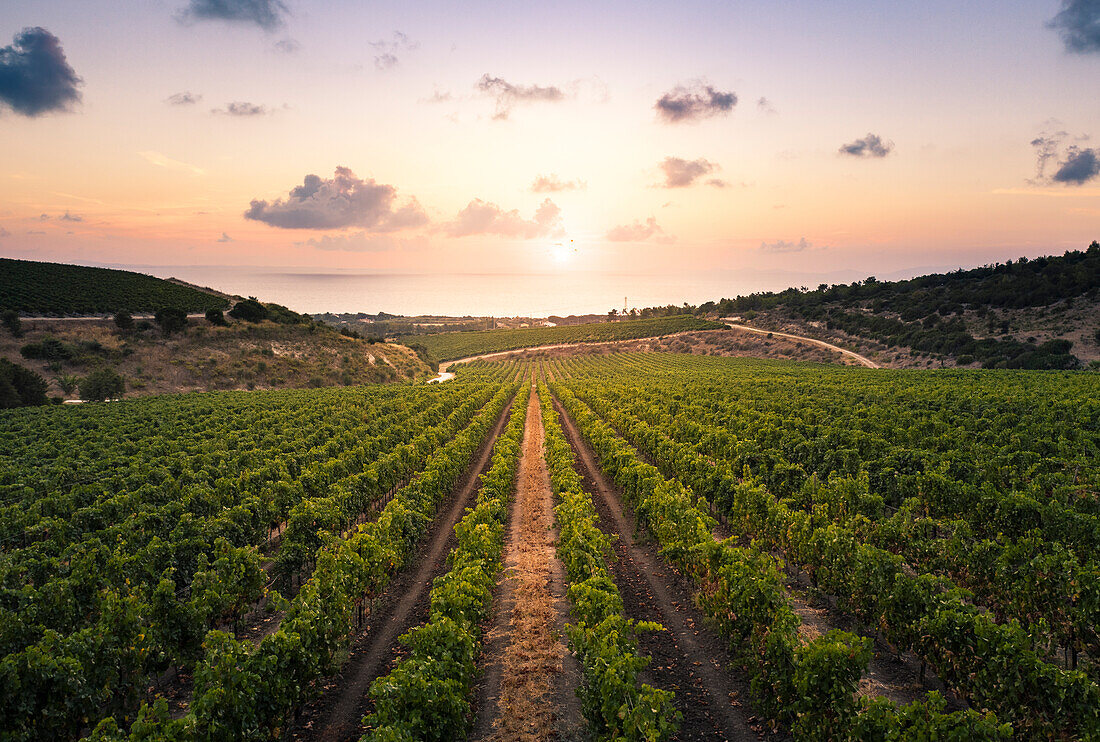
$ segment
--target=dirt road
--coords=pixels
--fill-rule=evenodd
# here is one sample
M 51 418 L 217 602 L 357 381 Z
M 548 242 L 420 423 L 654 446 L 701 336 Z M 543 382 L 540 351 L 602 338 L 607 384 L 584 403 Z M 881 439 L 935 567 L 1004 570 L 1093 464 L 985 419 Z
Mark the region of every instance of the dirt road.
M 544 436 L 541 409 L 533 390 L 529 403 L 516 491 L 509 520 L 504 556 L 504 574 L 495 603 L 495 617 L 484 643 L 480 664 L 484 675 L 476 690 L 477 716 L 471 738 L 507 741 L 519 740 L 580 739 L 584 729 L 578 700 L 572 690 L 580 683 L 580 669 L 566 647 L 562 632 L 567 615 L 563 569 L 555 555 L 557 536 L 553 523 L 553 496 L 543 450 Z
M 732 328 L 765 335 L 771 335 L 791 339 L 831 350 L 840 353 L 857 361 L 864 366 L 870 368 L 880 368 L 879 365 L 862 355 L 830 343 L 812 338 L 786 333 L 751 327 L 736 323 L 728 319 L 721 319 L 726 324 Z

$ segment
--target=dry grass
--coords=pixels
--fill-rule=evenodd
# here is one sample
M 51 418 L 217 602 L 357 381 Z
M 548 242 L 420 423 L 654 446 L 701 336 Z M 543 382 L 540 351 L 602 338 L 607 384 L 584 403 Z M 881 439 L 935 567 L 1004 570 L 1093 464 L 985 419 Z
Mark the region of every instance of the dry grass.
M 269 322 L 254 324 L 231 321 L 228 327 L 213 327 L 203 320 L 191 319 L 187 331 L 165 338 L 157 328 L 122 332 L 110 321 L 24 321 L 25 337 L 18 339 L 5 332 L 0 333 L 0 356 L 35 370 L 50 383 L 50 395 L 64 396 L 59 382 L 63 376 L 82 377 L 103 364 L 117 369 L 127 380 L 127 396 L 221 390 L 238 390 L 340 386 L 399 381 L 430 376 L 429 368 L 406 347 L 349 338 L 327 328 L 279 325 Z M 49 336 L 70 344 L 97 343 L 98 349 L 82 351 L 74 360 L 56 364 L 22 358 L 19 348 Z
M 504 653 L 498 716 L 491 739 L 506 742 L 514 740 L 543 740 L 552 738 L 554 717 L 550 697 L 556 677 L 560 674 L 565 647 L 562 638 L 556 635 L 554 598 L 549 587 L 554 546 L 550 535 L 552 494 L 543 454 L 543 433 L 540 408 L 533 394 L 528 409 L 523 454 L 520 465 L 516 498 L 516 520 L 508 547 L 509 579 L 513 580 L 515 601 L 511 621 L 511 640 Z

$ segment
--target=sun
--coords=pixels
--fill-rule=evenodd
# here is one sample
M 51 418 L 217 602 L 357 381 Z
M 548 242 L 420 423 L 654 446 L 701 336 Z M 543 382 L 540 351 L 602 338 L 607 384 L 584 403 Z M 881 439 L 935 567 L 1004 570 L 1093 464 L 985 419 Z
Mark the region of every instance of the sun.
M 572 239 L 567 242 L 554 243 L 549 248 L 550 256 L 554 263 L 561 264 L 567 263 L 576 252 L 576 248 Z

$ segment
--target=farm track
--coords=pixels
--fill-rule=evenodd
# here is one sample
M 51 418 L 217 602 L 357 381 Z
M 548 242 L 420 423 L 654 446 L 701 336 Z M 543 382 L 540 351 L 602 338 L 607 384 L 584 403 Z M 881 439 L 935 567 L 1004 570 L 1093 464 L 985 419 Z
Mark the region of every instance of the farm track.
M 362 633 L 350 644 L 348 660 L 340 672 L 323 684 L 320 697 L 303 708 L 299 717 L 287 735 L 288 739 L 330 742 L 359 739 L 362 733 L 361 720 L 369 711 L 368 689 L 373 680 L 389 671 L 392 662 L 404 652 L 397 638 L 427 618 L 432 580 L 447 570 L 447 556 L 456 543 L 454 528 L 473 498 L 480 484 L 480 475 L 489 469 L 493 445 L 505 427 L 512 406 L 510 402 L 479 449 L 457 488 L 443 505 L 428 531 L 429 537 L 409 559 L 407 568 L 396 574 L 385 591 L 374 602 Z
M 676 693 L 676 705 L 684 716 L 675 740 L 753 740 L 764 739 L 763 727 L 745 703 L 748 698 L 748 684 L 738 669 L 725 639 L 707 625 L 701 612 L 695 608 L 692 597 L 694 591 L 688 580 L 671 569 L 659 556 L 653 543 L 635 538 L 635 519 L 623 506 L 620 491 L 601 473 L 593 453 L 557 399 L 553 405 L 561 417 L 563 429 L 577 456 L 578 469 L 594 498 L 601 528 L 615 538 L 615 558 L 609 566 L 614 581 L 623 596 L 626 616 L 633 619 L 656 621 L 666 627 L 664 632 L 643 634 L 639 638 L 640 652 L 652 656 L 652 663 L 640 676 L 645 682 Z
M 476 716 L 471 739 L 511 740 L 582 739 L 583 727 L 579 701 L 573 691 L 581 681 L 579 664 L 567 650 L 563 636 L 567 615 L 564 568 L 554 554 L 558 535 L 553 525 L 553 495 L 544 456 L 542 416 L 537 396 L 532 394 L 528 406 L 522 454 L 517 475 L 517 486 L 507 525 L 503 573 L 494 598 L 493 619 L 484 638 L 481 665 L 484 675 L 475 689 Z
M 751 327 L 736 323 L 726 319 L 720 320 L 730 328 L 758 334 L 773 335 L 809 344 L 836 352 L 853 359 L 865 367 L 875 369 L 880 368 L 879 364 L 862 355 L 834 344 L 808 337 L 787 333 Z

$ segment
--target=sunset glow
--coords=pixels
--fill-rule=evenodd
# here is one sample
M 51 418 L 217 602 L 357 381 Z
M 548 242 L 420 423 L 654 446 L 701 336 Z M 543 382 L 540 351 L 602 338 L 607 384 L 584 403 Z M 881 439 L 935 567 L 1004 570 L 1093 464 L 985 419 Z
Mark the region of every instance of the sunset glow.
M 76 78 L 75 96 L 28 115 L 6 97 L 0 111 L 0 252 L 11 257 L 103 264 L 272 266 L 391 272 L 699 271 L 902 272 L 929 267 L 969 266 L 1020 255 L 1050 254 L 1087 245 L 1100 218 L 1100 185 L 1086 156 L 1100 125 L 1095 99 L 1100 56 L 1052 24 L 1059 2 L 925 3 L 908 9 L 864 1 L 773 3 L 568 3 L 536 8 L 482 2 L 467 4 L 256 3 L 269 15 L 218 16 L 198 1 L 96 3 L 7 3 L 0 11 L 0 44 L 19 54 L 22 29 L 39 28 L 53 36 Z M 312 182 L 323 190 L 298 203 L 292 194 Z

